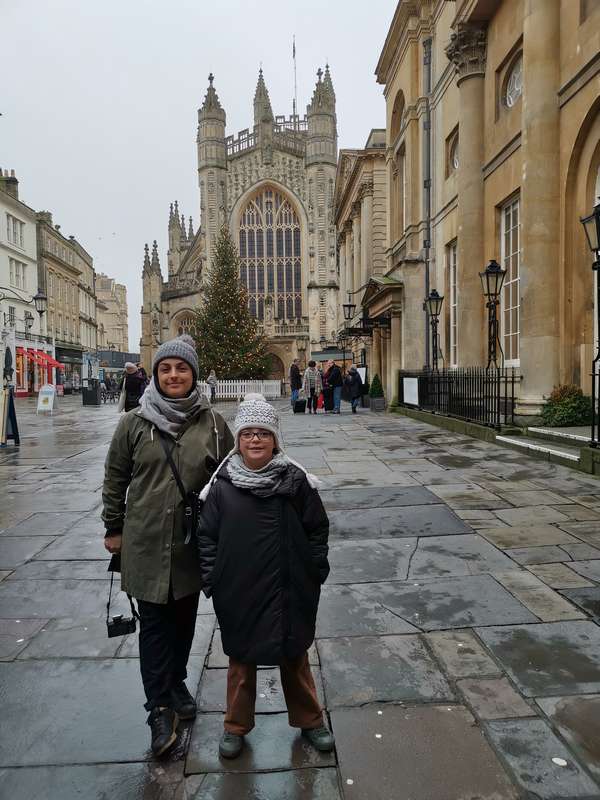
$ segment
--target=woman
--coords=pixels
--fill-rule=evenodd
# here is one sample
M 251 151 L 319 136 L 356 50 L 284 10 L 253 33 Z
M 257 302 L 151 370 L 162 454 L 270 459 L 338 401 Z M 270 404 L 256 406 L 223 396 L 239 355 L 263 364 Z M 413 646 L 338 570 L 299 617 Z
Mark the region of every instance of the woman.
M 140 403 L 140 399 L 144 392 L 146 387 L 146 381 L 139 371 L 136 365 L 131 362 L 126 362 L 124 366 L 125 371 L 121 385 L 121 391 L 125 392 L 125 402 L 123 410 L 126 412 L 138 407 Z
M 301 728 L 304 736 L 319 751 L 329 752 L 334 746 L 333 737 L 325 726 L 306 652 L 313 642 L 320 589 L 328 574 L 328 519 L 315 487 L 316 481 L 282 451 L 278 412 L 260 395 L 248 395 L 235 417 L 235 450 L 201 494 L 205 501 L 199 520 L 198 543 L 201 576 L 205 594 L 212 597 L 220 628 L 224 652 L 229 656 L 227 687 L 227 710 L 218 752 L 225 758 L 236 758 L 243 748 L 244 736 L 254 728 L 257 665 L 279 665 L 290 726 Z
M 363 389 L 363 383 L 361 377 L 356 368 L 353 364 L 344 380 L 348 393 L 351 399 L 352 413 L 357 413 L 357 407 L 360 401 Z
M 106 528 L 105 547 L 111 553 L 121 553 L 121 588 L 137 600 L 140 623 L 139 649 L 141 674 L 147 701 L 145 705 L 151 730 L 151 748 L 156 757 L 164 753 L 175 743 L 178 718 L 189 719 L 196 715 L 196 705 L 185 684 L 186 668 L 194 632 L 201 583 L 196 549 L 185 533 L 185 504 L 166 455 L 168 451 L 186 492 L 201 491 L 224 456 L 233 447 L 233 437 L 221 416 L 212 411 L 205 397 L 197 388 L 198 361 L 191 337 L 183 336 L 160 346 L 154 356 L 151 380 L 138 410 L 124 415 L 116 430 L 106 459 L 102 517 Z
M 322 380 L 320 371 L 316 367 L 316 361 L 310 360 L 304 374 L 303 383 L 303 391 L 307 400 L 308 407 L 310 415 L 313 411 L 316 415 L 318 398 L 322 391 Z
M 206 380 L 206 382 L 210 388 L 210 400 L 212 406 L 216 401 L 217 377 L 214 369 L 211 369 L 209 375 Z

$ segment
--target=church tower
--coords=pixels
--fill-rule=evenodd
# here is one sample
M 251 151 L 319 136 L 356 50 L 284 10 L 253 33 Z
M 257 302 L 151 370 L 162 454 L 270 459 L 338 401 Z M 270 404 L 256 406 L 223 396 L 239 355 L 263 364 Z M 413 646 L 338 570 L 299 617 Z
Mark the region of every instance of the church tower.
M 161 341 L 162 315 L 162 298 L 163 280 L 159 261 L 157 243 L 155 239 L 152 249 L 152 257 L 150 258 L 148 244 L 145 243 L 142 275 L 143 291 L 143 303 L 141 311 L 142 325 L 142 333 L 140 343 L 141 361 L 149 373 L 154 352 Z
M 226 125 L 226 116 L 213 85 L 214 76 L 211 72 L 209 76 L 209 86 L 202 106 L 198 112 L 197 148 L 198 152 L 198 175 L 200 191 L 200 218 L 205 238 L 206 270 L 204 274 L 208 274 L 214 246 L 219 229 L 226 222 L 226 189 L 227 159 L 225 129 Z
M 336 234 L 333 216 L 335 179 L 337 163 L 337 136 L 336 99 L 328 64 L 324 73 L 320 68 L 317 73 L 317 81 L 311 102 L 307 107 L 308 132 L 306 146 L 306 167 L 307 171 L 309 228 L 312 234 L 312 257 L 308 289 L 309 314 L 311 322 L 311 340 L 330 339 L 338 327 L 337 310 L 337 296 L 338 286 L 336 256 Z

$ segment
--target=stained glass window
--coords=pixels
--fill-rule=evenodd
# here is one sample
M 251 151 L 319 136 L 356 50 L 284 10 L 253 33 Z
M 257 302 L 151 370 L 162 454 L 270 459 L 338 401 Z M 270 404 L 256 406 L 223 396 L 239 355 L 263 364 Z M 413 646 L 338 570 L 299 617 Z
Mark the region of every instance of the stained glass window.
M 281 321 L 302 318 L 302 303 L 301 232 L 299 219 L 292 205 L 284 194 L 272 188 L 263 187 L 247 204 L 240 216 L 239 243 L 240 261 L 240 281 L 248 288 L 250 312 L 262 320 L 264 316 L 264 294 L 274 295 L 274 316 Z

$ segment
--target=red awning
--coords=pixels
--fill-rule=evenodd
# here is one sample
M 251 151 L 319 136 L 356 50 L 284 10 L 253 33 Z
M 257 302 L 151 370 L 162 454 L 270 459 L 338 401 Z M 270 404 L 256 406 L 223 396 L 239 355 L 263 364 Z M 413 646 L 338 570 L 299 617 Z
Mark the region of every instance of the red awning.
M 17 346 L 16 348 L 16 352 L 21 355 L 23 355 L 25 352 L 24 348 L 20 346 Z
M 27 352 L 27 358 L 35 363 L 40 366 L 45 367 L 46 363 L 37 353 L 34 349 L 28 347 Z
M 63 369 L 63 365 L 51 356 L 43 351 L 35 350 L 36 354 L 43 359 L 46 366 L 59 368 Z

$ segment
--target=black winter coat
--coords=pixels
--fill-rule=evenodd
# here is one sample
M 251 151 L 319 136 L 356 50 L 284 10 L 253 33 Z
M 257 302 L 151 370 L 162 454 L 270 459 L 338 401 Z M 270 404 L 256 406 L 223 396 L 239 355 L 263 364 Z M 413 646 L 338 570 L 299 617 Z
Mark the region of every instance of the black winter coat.
M 363 385 L 360 375 L 357 370 L 351 369 L 345 378 L 345 384 L 351 398 L 354 399 L 362 395 Z
M 284 481 L 279 494 L 265 498 L 232 485 L 225 466 L 221 469 L 201 511 L 198 532 L 198 543 L 201 578 L 205 594 L 212 597 L 220 627 L 224 652 L 238 661 L 261 665 L 279 664 L 285 658 L 291 659 L 301 656 L 313 642 L 321 585 L 329 574 L 328 543 L 329 522 L 318 492 L 311 488 L 304 472 L 290 464 L 288 479 Z
M 339 387 L 343 385 L 343 379 L 341 369 L 335 364 L 327 371 L 327 382 L 330 387 L 334 388 Z
M 303 382 L 299 367 L 294 363 L 290 368 L 290 388 L 293 390 L 301 390 Z

